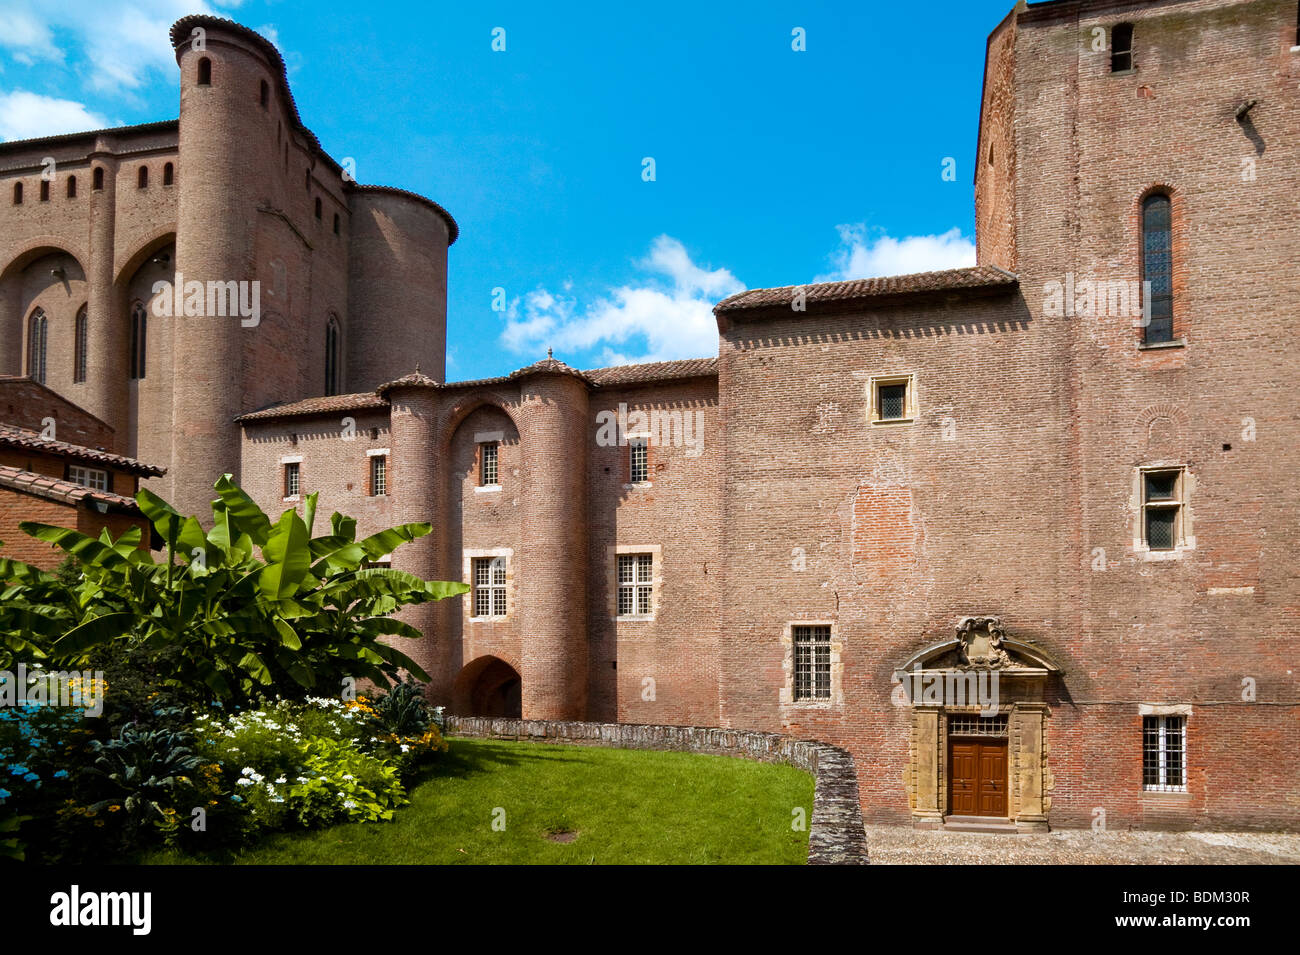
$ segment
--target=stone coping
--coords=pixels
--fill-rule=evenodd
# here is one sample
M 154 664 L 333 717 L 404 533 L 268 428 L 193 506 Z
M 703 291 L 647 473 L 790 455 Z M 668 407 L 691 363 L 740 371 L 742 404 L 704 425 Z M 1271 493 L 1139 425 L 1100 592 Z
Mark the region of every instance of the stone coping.
M 764 762 L 783 763 L 813 774 L 815 785 L 814 804 L 809 835 L 808 864 L 868 864 L 868 855 L 854 760 L 848 751 L 823 743 L 764 732 L 702 727 L 447 716 L 448 735 L 548 743 L 687 752 L 738 757 Z

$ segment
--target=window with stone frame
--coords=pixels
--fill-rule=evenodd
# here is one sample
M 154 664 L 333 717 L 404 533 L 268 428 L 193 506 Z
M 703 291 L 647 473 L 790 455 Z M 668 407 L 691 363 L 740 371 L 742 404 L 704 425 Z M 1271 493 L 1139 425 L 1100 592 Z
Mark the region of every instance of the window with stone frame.
M 871 424 L 907 423 L 913 421 L 917 415 L 917 404 L 915 376 L 911 374 L 876 376 L 871 378 L 868 391 L 869 420 Z
M 1181 715 L 1148 715 L 1143 717 L 1143 790 L 1155 792 L 1187 792 L 1186 742 L 1186 717 Z
M 617 602 L 617 613 L 619 617 L 638 616 L 648 616 L 654 614 L 653 597 L 653 554 L 621 554 L 617 556 L 618 589 Z
M 1149 551 L 1174 551 L 1184 544 L 1185 468 L 1154 468 L 1141 471 L 1142 495 L 1142 543 Z
M 792 629 L 794 663 L 793 672 L 793 699 L 797 702 L 831 700 L 831 656 L 830 625 L 794 625 Z
M 506 585 L 506 562 L 504 557 L 492 557 L 488 558 L 474 558 L 473 563 L 473 616 L 479 618 L 505 617 L 507 612 Z

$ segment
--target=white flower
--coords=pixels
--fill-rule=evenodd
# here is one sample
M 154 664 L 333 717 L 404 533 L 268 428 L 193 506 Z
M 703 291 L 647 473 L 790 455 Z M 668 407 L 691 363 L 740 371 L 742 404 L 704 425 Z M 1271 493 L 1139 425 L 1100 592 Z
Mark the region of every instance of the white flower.
M 341 777 L 344 780 L 353 780 L 355 777 L 351 774 L 346 774 Z
M 288 782 L 287 777 L 282 775 L 274 781 L 277 784 L 283 784 Z
M 245 776 L 249 776 L 256 775 L 256 772 L 254 768 L 245 766 L 241 771 L 241 775 Z
M 404 753 L 408 753 L 411 747 L 407 744 L 401 744 L 400 750 Z
M 352 800 L 348 799 L 343 802 L 343 808 L 348 809 L 355 808 L 357 804 Z
M 236 785 L 245 786 L 249 786 L 253 785 L 253 780 L 246 778 L 241 778 L 236 781 Z

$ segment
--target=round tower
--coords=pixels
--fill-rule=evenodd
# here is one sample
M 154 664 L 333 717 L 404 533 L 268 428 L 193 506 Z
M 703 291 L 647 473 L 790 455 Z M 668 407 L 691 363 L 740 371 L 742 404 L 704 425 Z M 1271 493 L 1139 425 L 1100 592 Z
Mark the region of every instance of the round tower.
M 433 524 L 433 532 L 399 547 L 392 555 L 392 566 L 428 580 L 459 580 L 459 571 L 447 575 L 445 512 L 435 429 L 438 419 L 438 394 L 435 381 L 418 372 L 387 384 L 382 391 L 390 400 L 390 423 L 391 471 L 395 478 L 392 489 L 394 507 L 392 525 L 424 521 Z M 449 700 L 454 668 L 447 661 L 447 640 L 439 625 L 439 602 L 430 602 L 405 609 L 400 616 L 424 635 L 419 641 L 396 640 L 395 644 L 430 674 L 429 697 L 441 703 Z M 459 601 L 442 601 L 459 608 Z
M 441 383 L 445 373 L 447 270 L 448 247 L 457 238 L 457 225 L 446 211 L 428 199 L 395 188 L 353 185 L 349 190 L 349 279 L 347 380 L 349 392 L 372 390 L 392 377 L 393 370 L 418 364 L 429 377 Z
M 520 566 L 517 576 L 520 594 L 522 649 L 522 714 L 525 719 L 586 719 L 588 653 L 586 575 L 588 566 L 586 486 L 588 392 L 586 382 L 563 363 L 549 359 L 532 366 L 520 382 L 520 437 L 525 465 Z
M 252 281 L 267 285 L 254 256 L 260 206 L 266 206 L 271 183 L 278 183 L 275 135 L 279 97 L 269 95 L 284 88 L 282 60 L 268 41 L 237 24 L 210 16 L 190 16 L 177 21 L 170 32 L 181 74 L 176 272 L 179 301 L 203 302 L 202 315 L 188 314 L 190 307 L 173 316 L 173 435 L 171 472 L 176 481 L 173 502 L 182 513 L 208 517 L 213 483 L 222 472 L 240 474 L 240 433 L 233 419 L 244 410 L 243 350 L 245 337 L 259 333 L 230 301 L 242 295 L 251 302 Z

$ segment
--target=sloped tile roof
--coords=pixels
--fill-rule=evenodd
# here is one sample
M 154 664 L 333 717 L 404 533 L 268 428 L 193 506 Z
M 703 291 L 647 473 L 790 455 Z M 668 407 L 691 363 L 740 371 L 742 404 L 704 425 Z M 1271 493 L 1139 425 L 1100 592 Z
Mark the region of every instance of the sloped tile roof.
M 387 400 L 374 393 L 356 393 L 347 395 L 320 396 L 269 407 L 238 416 L 235 421 L 243 422 L 378 408 L 387 408 L 389 404 Z
M 38 433 L 11 425 L 0 423 L 0 446 L 16 448 L 50 454 L 66 458 L 111 466 L 141 476 L 162 476 L 167 469 L 145 464 L 133 458 L 96 449 L 45 438 Z
M 138 505 L 133 498 L 109 492 L 92 489 L 78 484 L 10 466 L 0 466 L 0 487 L 27 493 L 40 497 L 76 506 L 88 501 L 102 503 L 115 510 L 136 514 L 140 513 Z
M 1017 276 L 996 266 L 985 266 L 799 286 L 748 290 L 726 298 L 714 307 L 715 314 L 779 307 L 790 308 L 796 293 L 802 289 L 806 304 L 844 303 L 888 297 L 982 288 L 1012 287 L 1018 284 Z
M 709 377 L 717 375 L 717 358 L 697 358 L 690 359 L 606 367 L 587 371 L 586 376 L 600 386 L 607 387 L 701 377 Z

